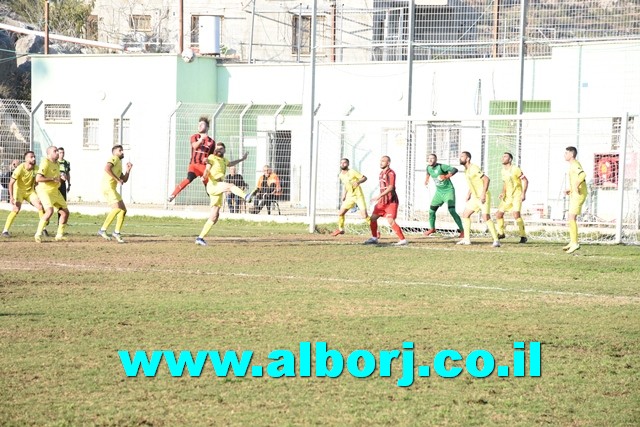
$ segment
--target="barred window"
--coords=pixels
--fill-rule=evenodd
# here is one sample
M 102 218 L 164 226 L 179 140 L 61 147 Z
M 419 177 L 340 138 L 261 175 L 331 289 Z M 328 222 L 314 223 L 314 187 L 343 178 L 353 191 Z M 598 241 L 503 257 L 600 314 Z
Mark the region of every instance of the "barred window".
M 307 55 L 311 54 L 311 40 L 312 16 L 308 15 L 292 15 L 292 54 L 300 54 Z M 325 16 L 317 16 L 316 39 L 317 46 L 321 47 L 325 31 Z
M 70 104 L 45 104 L 44 111 L 45 119 L 45 123 L 71 123 L 71 108 Z
M 83 122 L 83 149 L 97 149 L 99 145 L 98 143 L 99 127 L 99 119 L 95 118 L 85 118 Z
M 151 20 L 151 15 L 130 15 L 129 20 L 129 26 L 131 31 L 138 32 L 144 32 L 148 33 L 152 31 Z
M 130 144 L 130 119 L 124 117 L 122 124 L 122 140 L 120 143 L 120 119 L 116 117 L 113 121 L 113 146 L 120 144 L 125 148 L 129 148 Z

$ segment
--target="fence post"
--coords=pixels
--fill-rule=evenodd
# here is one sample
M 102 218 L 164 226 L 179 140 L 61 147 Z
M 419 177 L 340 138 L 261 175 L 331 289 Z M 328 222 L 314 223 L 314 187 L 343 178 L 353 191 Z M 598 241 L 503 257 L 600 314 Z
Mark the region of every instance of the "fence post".
M 621 144 L 619 153 L 618 170 L 618 212 L 616 226 L 615 243 L 618 244 L 622 243 L 622 232 L 624 216 L 625 169 L 627 144 L 628 140 L 628 130 L 629 112 L 622 116 L 621 133 Z
M 167 150 L 167 170 L 165 176 L 166 186 L 167 192 L 172 191 L 169 185 L 170 173 L 171 151 L 171 145 L 172 133 L 171 131 L 172 127 L 172 123 L 174 115 L 176 114 L 182 103 L 178 102 L 175 108 L 169 116 L 169 138 Z M 167 210 L 169 205 L 168 199 L 165 199 L 164 204 L 164 209 Z

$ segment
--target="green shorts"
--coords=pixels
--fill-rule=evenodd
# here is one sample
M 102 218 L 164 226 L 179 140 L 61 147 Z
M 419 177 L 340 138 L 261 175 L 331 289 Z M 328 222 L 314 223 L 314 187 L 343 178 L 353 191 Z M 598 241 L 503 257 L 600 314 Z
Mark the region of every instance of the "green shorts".
M 430 206 L 439 207 L 447 202 L 447 206 L 455 208 L 456 204 L 455 197 L 455 190 L 451 189 L 452 190 L 437 190 L 431 201 Z

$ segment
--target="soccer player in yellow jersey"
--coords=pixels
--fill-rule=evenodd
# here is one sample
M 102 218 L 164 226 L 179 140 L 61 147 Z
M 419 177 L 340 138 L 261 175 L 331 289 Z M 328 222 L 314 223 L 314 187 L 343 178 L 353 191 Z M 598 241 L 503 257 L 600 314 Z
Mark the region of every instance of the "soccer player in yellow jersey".
M 242 158 L 232 161 L 230 161 L 224 158 L 226 147 L 224 143 L 218 142 L 215 147 L 214 153 L 208 156 L 206 165 L 202 179 L 206 184 L 207 191 L 210 197 L 210 203 L 211 209 L 209 218 L 203 227 L 201 232 L 194 242 L 198 245 L 204 246 L 208 245 L 204 239 L 211 229 L 214 224 L 218 221 L 220 208 L 223 202 L 223 197 L 225 193 L 230 192 L 250 202 L 251 197 L 250 193 L 246 193 L 240 188 L 233 184 L 224 181 L 227 167 L 234 166 L 247 159 L 249 153 L 245 152 Z
M 37 167 L 35 155 L 33 151 L 27 151 L 24 155 L 24 162 L 18 165 L 14 170 L 11 176 L 8 187 L 10 202 L 13 206 L 12 210 L 7 217 L 2 235 L 4 237 L 10 237 L 9 230 L 19 212 L 21 211 L 22 202 L 27 201 L 38 210 L 40 217 L 44 216 L 44 211 L 41 203 L 35 191 L 35 179 Z
M 569 254 L 577 251 L 580 247 L 578 239 L 577 216 L 581 214 L 583 205 L 587 196 L 587 192 L 586 175 L 580 163 L 576 160 L 577 154 L 577 148 L 570 146 L 566 148 L 564 157 L 569 164 L 569 181 L 570 187 L 566 190 L 566 194 L 570 196 L 568 225 L 570 238 L 570 243 L 562 248 Z
M 124 221 L 127 210 L 121 196 L 117 190 L 117 184 L 122 185 L 128 181 L 133 164 L 127 161 L 125 173 L 122 170 L 122 160 L 124 156 L 122 145 L 116 145 L 112 147 L 112 155 L 105 165 L 102 183 L 102 191 L 104 197 L 112 209 L 106 218 L 101 228 L 97 234 L 107 240 L 110 240 L 107 230 L 113 220 L 117 218 L 115 228 L 112 235 L 118 243 L 125 243 L 120 234 Z
M 502 157 L 502 162 L 503 166 L 502 171 L 503 189 L 499 197 L 501 201 L 496 213 L 497 231 L 499 240 L 505 238 L 504 214 L 507 210 L 511 211 L 519 230 L 520 239 L 519 243 L 523 244 L 527 242 L 524 222 L 521 216 L 521 209 L 522 203 L 526 198 L 526 193 L 528 186 L 528 181 L 520 168 L 512 164 L 513 156 L 510 152 L 505 152 Z
M 342 202 L 338 216 L 338 227 L 331 235 L 336 236 L 344 234 L 345 216 L 347 212 L 355 206 L 358 206 L 360 215 L 369 225 L 370 219 L 367 213 L 367 208 L 364 194 L 360 185 L 366 181 L 367 177 L 355 170 L 349 168 L 350 162 L 348 158 L 342 158 L 340 164 L 341 171 L 339 177 L 343 187 L 343 191 L 341 200 Z
M 44 209 L 44 214 L 40 219 L 36 233 L 34 237 L 36 242 L 41 243 L 41 238 L 45 227 L 56 207 L 60 216 L 57 232 L 55 238 L 56 241 L 66 240 L 64 233 L 69 216 L 67 204 L 59 190 L 61 180 L 58 159 L 58 149 L 54 146 L 47 147 L 46 156 L 41 163 L 37 171 L 36 180 L 36 192 L 41 202 Z
M 490 193 L 488 189 L 490 181 L 489 177 L 483 173 L 479 166 L 471 163 L 471 154 L 466 151 L 462 151 L 460 158 L 460 162 L 465 168 L 465 175 L 469 189 L 466 206 L 462 216 L 464 238 L 456 243 L 460 245 L 471 245 L 470 237 L 471 217 L 473 213 L 480 211 L 486 224 L 493 238 L 493 247 L 501 247 L 494 224 L 490 216 Z

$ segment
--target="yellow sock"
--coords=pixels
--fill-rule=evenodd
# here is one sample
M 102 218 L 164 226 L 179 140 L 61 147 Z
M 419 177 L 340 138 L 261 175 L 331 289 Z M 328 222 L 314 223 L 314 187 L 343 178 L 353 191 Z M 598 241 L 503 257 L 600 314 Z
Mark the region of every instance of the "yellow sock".
M 494 241 L 497 241 L 498 239 L 496 229 L 494 222 L 490 219 L 486 221 L 487 226 Z
M 344 230 L 345 220 L 345 216 L 343 215 L 338 217 L 338 229 L 340 230 Z
M 38 224 L 37 230 L 35 235 L 37 236 L 41 236 L 43 231 L 46 226 L 48 222 L 49 221 L 45 221 L 44 218 L 41 218 Z
M 577 222 L 575 221 L 569 221 L 568 224 L 569 227 L 570 241 L 571 244 L 578 244 L 578 233 Z
M 122 209 L 116 208 L 115 208 L 110 211 L 105 220 L 102 226 L 101 230 L 106 230 L 111 224 L 115 218 L 121 210 Z
M 38 214 L 40 219 L 44 216 L 45 212 L 42 210 L 37 212 L 39 213 Z
M 209 220 L 207 220 L 207 221 L 203 227 L 203 228 L 199 236 L 201 238 L 203 238 L 207 236 L 211 229 L 214 224 L 213 221 Z
M 246 197 L 246 193 L 240 188 L 234 185 L 233 187 L 232 185 L 230 192 L 244 199 Z
M 58 227 L 56 236 L 59 237 L 63 236 L 64 235 L 64 231 L 66 228 L 66 224 L 64 224 L 60 223 L 59 225 L 58 223 Z
M 13 223 L 18 213 L 19 212 L 11 211 L 8 216 L 5 223 L 4 229 L 7 233 Z
M 370 225 L 371 221 L 371 219 L 368 215 L 365 219 L 365 222 L 368 224 L 366 225 Z
M 119 209 L 119 211 L 117 215 L 117 219 L 115 228 L 114 232 L 116 233 L 120 233 L 122 227 L 125 219 L 126 211 L 121 209 Z
M 504 234 L 504 225 L 505 223 L 504 218 L 498 218 L 497 220 L 496 218 L 497 230 L 498 234 Z
M 516 223 L 518 227 L 520 235 L 520 237 L 526 237 L 526 235 L 524 221 L 521 217 L 516 219 Z
M 470 238 L 471 218 L 462 218 L 463 228 L 464 232 L 465 240 L 469 240 Z

